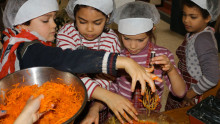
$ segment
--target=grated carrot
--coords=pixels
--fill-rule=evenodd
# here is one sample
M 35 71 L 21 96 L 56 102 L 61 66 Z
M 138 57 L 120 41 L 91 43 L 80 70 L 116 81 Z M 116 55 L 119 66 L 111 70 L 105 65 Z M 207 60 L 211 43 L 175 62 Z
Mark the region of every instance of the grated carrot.
M 42 85 L 42 86 L 38 87 L 37 85 L 28 86 L 24 86 L 18 87 L 19 83 L 14 85 L 15 88 L 7 92 L 5 96 L 5 104 L 0 104 L 0 109 L 2 110 L 6 110 L 8 114 L 4 117 L 0 119 L 0 123 L 7 124 L 12 124 L 21 112 L 23 109 L 27 101 L 30 97 L 31 95 L 35 97 L 34 98 L 42 94 L 44 95 L 44 99 L 41 100 L 41 104 L 39 110 L 40 114 L 42 112 L 46 112 L 40 119 L 36 124 L 47 124 L 52 123 L 50 124 L 62 123 L 66 121 L 76 114 L 77 111 L 81 108 L 83 101 L 83 97 L 80 93 L 75 90 L 75 87 L 72 87 L 72 85 L 66 86 L 68 85 L 51 82 L 47 82 Z

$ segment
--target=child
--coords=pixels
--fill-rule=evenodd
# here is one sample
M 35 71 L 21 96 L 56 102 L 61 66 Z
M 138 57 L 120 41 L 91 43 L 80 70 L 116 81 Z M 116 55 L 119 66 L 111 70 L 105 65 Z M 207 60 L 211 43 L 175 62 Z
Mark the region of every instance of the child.
M 218 84 L 219 78 L 220 72 L 219 74 L 218 52 L 217 45 L 213 29 L 206 25 L 211 21 L 215 21 L 219 14 L 220 4 L 220 0 L 185 0 L 183 6 L 183 15 L 182 20 L 188 33 L 186 34 L 185 39 L 180 47 L 176 51 L 178 57 L 180 61 L 179 60 L 178 66 L 189 89 L 182 103 L 182 106 L 186 106 L 193 105 L 198 102 L 201 98 L 200 96 L 205 92 Z
M 72 73 L 102 73 L 115 74 L 117 69 L 124 69 L 130 74 L 133 79 L 134 87 L 137 80 L 139 80 L 143 87 L 143 92 L 144 92 L 147 80 L 152 88 L 152 91 L 155 91 L 155 87 L 152 80 L 150 78 L 151 74 L 146 72 L 144 68 L 140 66 L 135 62 L 128 58 L 124 57 L 120 57 L 113 53 L 108 53 L 101 51 L 80 50 L 76 51 L 67 50 L 63 50 L 60 48 L 50 47 L 48 41 L 53 41 L 55 32 L 56 25 L 54 22 L 56 11 L 58 11 L 58 5 L 56 0 L 8 0 L 6 7 L 4 11 L 3 20 L 5 27 L 9 27 L 3 32 L 5 34 L 3 38 L 4 42 L 2 54 L 0 62 L 0 79 L 7 75 L 21 69 L 38 66 L 47 66 L 51 67 L 60 68 L 64 71 L 68 71 Z
M 67 5 L 66 10 L 69 16 L 75 22 L 67 24 L 60 29 L 57 36 L 57 46 L 62 48 L 63 49 L 69 49 L 73 50 L 82 49 L 91 49 L 100 51 L 100 50 L 108 52 L 119 53 L 120 51 L 120 44 L 117 36 L 112 29 L 109 30 L 107 26 L 108 23 L 110 23 L 110 17 L 113 10 L 115 8 L 113 0 L 69 0 L 68 4 Z M 97 86 L 100 86 L 106 89 L 109 89 L 109 84 L 110 86 L 111 80 L 109 79 L 105 79 L 102 75 L 100 79 L 95 76 L 80 75 L 80 79 L 84 82 L 86 87 L 88 91 L 89 98 L 91 98 L 92 94 Z
M 123 44 L 125 48 L 121 51 L 121 56 L 125 56 L 129 57 L 133 59 L 143 66 L 148 67 L 150 63 L 161 66 L 161 68 L 155 68 L 154 72 L 157 76 L 161 77 L 163 76 L 170 90 L 174 95 L 179 97 L 183 97 L 186 91 L 186 87 L 184 82 L 181 76 L 175 66 L 173 54 L 168 50 L 162 47 L 155 45 L 152 41 L 154 37 L 153 33 L 154 25 L 158 23 L 160 19 L 160 16 L 155 6 L 145 2 L 137 1 L 135 2 L 131 2 L 126 4 L 122 6 L 117 9 L 114 16 L 113 15 L 114 20 L 118 25 L 118 30 L 121 34 Z M 116 116 L 122 124 L 124 122 L 121 117 L 122 115 L 129 123 L 132 120 L 126 114 L 126 106 L 134 106 L 139 112 L 143 111 L 146 112 L 146 108 L 143 105 L 138 99 L 142 99 L 140 91 L 140 87 L 136 87 L 134 94 L 133 95 L 130 89 L 131 85 L 130 83 L 131 81 L 126 73 L 122 73 L 121 77 L 117 78 L 117 82 L 111 84 L 110 90 L 118 94 L 131 101 L 134 105 L 127 103 L 129 104 L 118 104 L 117 108 L 121 108 L 123 109 L 117 112 L 113 111 Z M 156 81 L 155 83 L 157 86 L 157 91 L 156 91 L 160 98 L 162 94 L 163 90 L 164 84 Z M 151 51 L 155 51 L 156 56 L 150 60 Z M 159 107 L 156 109 L 158 110 L 161 108 Z M 136 119 L 132 114 L 131 116 Z M 115 95 L 114 97 L 120 97 Z M 92 109 L 95 111 L 98 109 Z

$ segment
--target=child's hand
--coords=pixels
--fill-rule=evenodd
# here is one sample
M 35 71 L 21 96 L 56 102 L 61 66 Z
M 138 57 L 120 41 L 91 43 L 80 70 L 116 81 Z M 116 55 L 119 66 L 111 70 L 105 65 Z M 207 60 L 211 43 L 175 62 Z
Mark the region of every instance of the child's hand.
M 32 124 L 38 120 L 42 115 L 44 113 L 38 113 L 38 108 L 39 110 L 41 100 L 45 97 L 43 95 L 39 95 L 37 98 L 33 99 L 33 96 L 28 100 L 23 110 L 16 120 L 15 120 L 14 124 Z
M 106 102 L 108 106 L 112 111 L 113 111 L 115 115 L 122 124 L 124 123 L 124 122 L 121 116 L 123 116 L 123 118 L 125 118 L 128 122 L 132 123 L 132 119 L 130 117 L 135 118 L 133 119 L 138 120 L 137 116 L 136 115 L 138 114 L 132 103 L 127 99 L 120 95 L 110 92 L 108 94 L 108 98 L 107 96 L 105 104 Z M 129 113 L 129 116 L 128 115 Z
M 99 122 L 99 106 L 96 104 L 102 104 L 100 103 L 94 103 L 92 107 L 90 109 L 86 116 L 81 122 L 80 124 L 98 124 Z
M 190 89 L 189 91 L 188 89 L 186 96 L 185 95 L 184 99 L 181 104 L 181 107 L 191 106 L 195 105 L 195 102 L 193 98 L 197 95 L 193 90 L 194 89 Z
M 165 71 L 169 72 L 172 71 L 173 67 L 173 65 L 170 61 L 169 58 L 165 55 L 160 55 L 162 56 L 157 56 L 153 58 L 152 57 L 151 64 L 161 65 L 162 70 Z
M 152 92 L 155 92 L 156 88 L 155 89 L 155 85 L 152 79 L 151 78 L 151 73 L 147 72 L 144 67 L 141 66 L 136 62 L 132 59 L 125 57 L 118 56 L 116 64 L 117 68 L 120 68 L 125 69 L 126 72 L 131 76 L 132 80 L 131 91 L 133 92 L 135 88 L 137 80 L 138 81 L 139 81 L 141 85 L 141 94 L 143 95 L 145 91 L 146 87 L 146 83 L 147 81 L 152 90 Z M 160 81 L 158 78 L 157 80 L 160 82 Z

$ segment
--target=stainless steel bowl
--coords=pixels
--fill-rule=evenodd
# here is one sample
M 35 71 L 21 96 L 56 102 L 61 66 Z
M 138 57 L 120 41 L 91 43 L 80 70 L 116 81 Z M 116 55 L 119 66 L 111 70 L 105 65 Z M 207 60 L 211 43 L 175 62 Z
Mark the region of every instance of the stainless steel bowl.
M 1 90 L 0 95 L 4 95 L 8 90 L 10 90 L 13 88 L 12 85 L 18 83 L 22 86 L 32 85 L 36 84 L 39 86 L 48 81 L 52 81 L 58 83 L 63 83 L 68 85 L 72 84 L 74 88 L 75 86 L 78 93 L 80 91 L 84 99 L 81 107 L 76 114 L 64 123 L 65 124 L 73 123 L 77 116 L 81 113 L 85 106 L 87 101 L 87 92 L 85 87 L 83 83 L 79 78 L 68 72 L 66 72 L 60 71 L 50 67 L 32 67 L 34 68 L 30 68 L 18 71 L 7 76 L 0 80 L 0 89 L 8 89 L 7 91 L 4 91 Z M 0 103 L 3 103 L 3 100 L 0 100 Z

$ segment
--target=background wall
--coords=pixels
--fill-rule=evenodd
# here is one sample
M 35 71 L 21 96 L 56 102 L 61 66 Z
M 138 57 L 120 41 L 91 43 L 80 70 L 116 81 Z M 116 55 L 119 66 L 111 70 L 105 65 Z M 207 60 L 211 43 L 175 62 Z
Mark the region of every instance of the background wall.
M 122 5 L 129 2 L 136 1 L 134 0 L 115 0 L 116 5 L 116 9 L 117 8 Z

